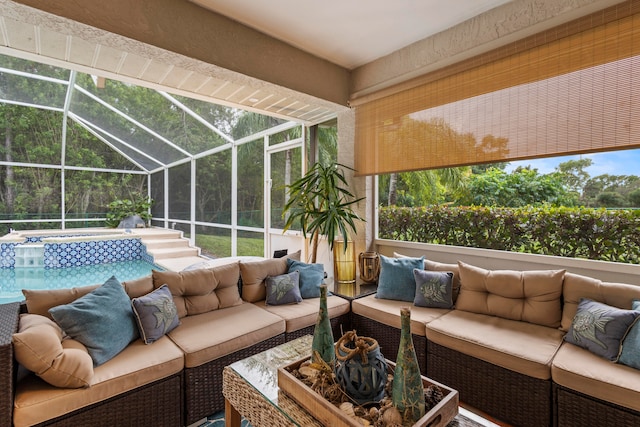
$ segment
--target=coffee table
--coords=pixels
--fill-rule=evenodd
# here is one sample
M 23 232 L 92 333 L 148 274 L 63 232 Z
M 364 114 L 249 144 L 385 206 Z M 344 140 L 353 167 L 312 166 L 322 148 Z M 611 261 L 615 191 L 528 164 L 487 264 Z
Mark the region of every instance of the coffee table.
M 305 357 L 310 357 L 311 353 L 312 335 L 306 335 L 234 363 L 224 368 L 223 375 L 223 394 L 225 398 L 225 422 L 227 427 L 240 427 L 241 415 L 248 420 L 254 427 L 269 426 L 322 426 L 316 420 L 283 393 L 279 391 L 277 380 L 277 369 Z
M 277 375 L 278 368 L 283 367 L 305 357 L 310 357 L 311 351 L 312 335 L 307 335 L 234 363 L 224 368 L 223 375 L 223 394 L 225 398 L 225 426 L 230 427 L 240 427 L 241 417 L 247 419 L 253 427 L 272 426 L 323 426 L 318 421 L 278 388 Z M 495 425 L 472 414 L 462 408 L 458 409 L 468 422 L 457 425 L 482 426 L 490 426 Z M 468 420 L 469 416 L 473 417 L 474 421 Z

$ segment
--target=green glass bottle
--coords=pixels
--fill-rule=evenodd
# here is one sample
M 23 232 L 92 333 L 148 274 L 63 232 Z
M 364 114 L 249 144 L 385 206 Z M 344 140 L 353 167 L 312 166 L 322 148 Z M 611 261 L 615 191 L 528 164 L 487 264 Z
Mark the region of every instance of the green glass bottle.
M 334 340 L 327 305 L 327 285 L 320 285 L 320 297 L 319 310 L 313 336 L 312 347 L 312 361 L 316 363 L 316 353 L 333 369 L 335 362 L 335 357 Z
M 420 371 L 411 334 L 410 321 L 410 309 L 404 306 L 401 310 L 401 334 L 395 369 L 393 378 L 392 397 L 392 403 L 401 413 L 405 425 L 414 423 L 422 417 L 425 413 L 425 401 L 423 385 Z

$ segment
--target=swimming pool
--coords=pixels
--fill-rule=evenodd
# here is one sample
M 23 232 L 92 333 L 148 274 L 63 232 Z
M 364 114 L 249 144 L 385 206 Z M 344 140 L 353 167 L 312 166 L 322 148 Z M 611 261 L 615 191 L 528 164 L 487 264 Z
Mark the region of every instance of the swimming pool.
M 56 269 L 41 267 L 17 268 L 8 268 L 0 269 L 0 304 L 23 300 L 22 289 L 59 289 L 98 284 L 103 283 L 113 275 L 121 282 L 142 277 L 150 274 L 152 269 L 163 271 L 163 268 L 144 260 L 133 260 L 104 264 L 100 264 Z
M 73 231 L 27 231 L 13 232 L 0 238 L 0 303 L 4 303 L 23 300 L 22 289 L 59 289 L 103 283 L 113 275 L 121 282 L 142 277 L 151 273 L 152 269 L 165 270 L 154 263 L 153 257 L 149 255 L 140 237 L 127 230 L 84 229 Z

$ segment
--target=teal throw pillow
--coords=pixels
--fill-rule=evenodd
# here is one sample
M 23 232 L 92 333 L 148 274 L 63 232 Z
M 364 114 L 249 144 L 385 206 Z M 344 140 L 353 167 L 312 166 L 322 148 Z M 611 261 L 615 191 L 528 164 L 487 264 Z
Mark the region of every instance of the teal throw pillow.
M 420 269 L 413 269 L 416 286 L 415 291 L 414 305 L 424 307 L 449 309 L 453 307 L 453 272 L 432 271 Z
M 165 284 L 151 292 L 143 296 L 132 299 L 131 304 L 141 338 L 146 344 L 150 344 L 156 341 L 169 332 L 177 327 L 180 323 L 176 306 L 168 286 Z
M 629 329 L 640 315 L 640 311 L 621 309 L 582 297 L 571 325 L 564 339 L 568 342 L 588 350 L 611 361 L 616 361 L 620 353 L 621 342 Z
M 380 254 L 380 270 L 376 298 L 413 302 L 415 298 L 416 286 L 413 269 L 424 269 L 424 257 L 416 258 L 409 257 L 403 258 L 390 258 Z
M 300 303 L 302 299 L 300 292 L 299 285 L 300 273 L 297 271 L 277 276 L 269 276 L 265 279 L 266 291 L 266 305 L 279 305 L 295 303 Z
M 290 273 L 294 271 L 299 271 L 300 275 L 300 294 L 303 299 L 312 298 L 320 298 L 320 287 L 323 283 L 324 279 L 324 268 L 323 264 L 316 263 L 314 264 L 306 263 L 291 259 L 287 259 L 288 271 Z
M 637 321 L 629 330 L 626 337 L 624 339 L 622 345 L 622 350 L 618 362 L 636 369 L 640 369 L 640 321 Z M 632 309 L 640 312 L 640 300 L 634 300 L 632 304 Z
M 93 361 L 94 367 L 103 364 L 125 349 L 129 343 L 138 338 L 139 334 L 129 298 L 120 282 L 113 276 L 100 287 L 68 304 L 54 307 L 49 310 L 50 315 L 66 334 L 85 345 Z

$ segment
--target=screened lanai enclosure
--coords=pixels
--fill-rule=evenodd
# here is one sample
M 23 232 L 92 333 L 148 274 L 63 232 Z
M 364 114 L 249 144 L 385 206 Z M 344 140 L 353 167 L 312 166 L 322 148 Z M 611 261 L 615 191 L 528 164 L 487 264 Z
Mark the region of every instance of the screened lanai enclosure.
M 14 229 L 65 229 L 104 226 L 109 203 L 118 200 L 151 200 L 151 225 L 180 230 L 210 256 L 263 255 L 272 251 L 272 240 L 287 238 L 283 233 L 282 207 L 286 201 L 286 185 L 302 175 L 307 151 L 319 152 L 320 159 L 336 157 L 336 126 L 332 123 L 322 126 L 311 144 L 308 137 L 308 129 L 302 124 L 117 81 L 8 56 L 0 56 L 0 130 L 2 137 L 0 148 L 0 236 Z M 294 229 L 290 238 L 299 239 Z

